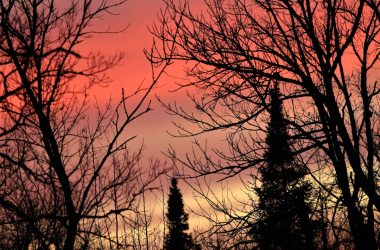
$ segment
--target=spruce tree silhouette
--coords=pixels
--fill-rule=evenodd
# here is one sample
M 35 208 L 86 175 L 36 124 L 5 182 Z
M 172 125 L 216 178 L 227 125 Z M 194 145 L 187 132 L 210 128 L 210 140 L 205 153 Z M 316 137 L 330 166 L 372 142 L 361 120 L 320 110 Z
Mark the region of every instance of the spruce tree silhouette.
M 296 165 L 294 161 L 289 140 L 289 136 L 286 125 L 283 112 L 282 102 L 279 97 L 279 90 L 277 85 L 271 92 L 270 121 L 268 125 L 268 129 L 266 141 L 268 147 L 265 155 L 266 161 L 266 165 L 259 170 L 262 177 L 262 186 L 255 189 L 259 199 L 258 208 L 259 219 L 252 227 L 251 232 L 254 239 L 258 244 L 259 249 L 313 249 L 313 233 L 311 227 L 311 220 L 309 219 L 310 209 L 306 201 L 309 196 L 311 186 L 304 179 L 306 171 L 301 167 Z
M 192 236 L 185 232 L 189 229 L 188 218 L 188 214 L 184 210 L 184 205 L 181 193 L 177 186 L 177 179 L 172 177 L 170 191 L 168 199 L 168 210 L 166 214 L 167 220 L 168 230 L 168 234 L 165 236 L 164 247 L 165 250 L 179 250 L 198 249 L 199 246 L 196 246 L 193 242 L 191 237 Z

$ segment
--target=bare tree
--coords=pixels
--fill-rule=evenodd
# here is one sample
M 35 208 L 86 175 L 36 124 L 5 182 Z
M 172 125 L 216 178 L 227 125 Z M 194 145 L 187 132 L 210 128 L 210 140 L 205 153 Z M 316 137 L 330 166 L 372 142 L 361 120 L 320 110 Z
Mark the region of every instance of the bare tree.
M 0 192 L 1 232 L 16 232 L 25 242 L 23 247 L 34 246 L 40 249 L 50 249 L 52 244 L 57 249 L 87 248 L 96 240 L 101 244 L 120 247 L 125 247 L 116 237 L 119 217 L 127 217 L 135 211 L 135 202 L 144 191 L 165 169 L 157 163 L 142 169 L 140 163 L 142 149 L 132 153 L 128 144 L 134 137 L 125 135 L 126 126 L 150 110 L 149 94 L 168 63 L 162 64 L 160 68 L 152 68 L 152 82 L 146 87 L 141 87 L 133 92 L 122 92 L 120 101 L 115 103 L 110 101 L 104 106 L 99 104 L 91 105 L 88 96 L 88 90 L 92 85 L 108 83 L 106 71 L 119 64 L 124 57 L 123 52 L 108 56 L 100 54 L 82 54 L 78 46 L 85 39 L 95 34 L 119 31 L 94 30 L 92 24 L 104 15 L 111 13 L 112 9 L 124 4 L 126 0 L 73 0 L 64 2 L 52 0 L 0 1 L 0 74 L 1 78 L 0 97 Z M 9 240 L 14 236 L 4 233 Z
M 291 139 L 294 143 L 293 151 L 299 164 L 307 165 L 311 173 L 318 164 L 334 170 L 334 177 L 340 191 L 339 198 L 347 212 L 350 231 L 357 249 L 376 249 L 378 241 L 375 231 L 379 216 L 380 202 L 377 170 L 379 142 L 379 90 L 376 71 L 379 57 L 379 18 L 377 1 L 334 1 L 258 0 L 254 1 L 234 0 L 213 0 L 204 2 L 205 10 L 195 14 L 191 9 L 188 1 L 165 0 L 166 6 L 151 32 L 162 42 L 162 47 L 156 46 L 152 63 L 160 63 L 168 58 L 188 62 L 187 73 L 190 79 L 179 87 L 196 89 L 199 93 L 189 96 L 198 112 L 191 112 L 172 104 L 164 104 L 169 112 L 178 115 L 188 122 L 196 124 L 198 129 L 192 130 L 178 123 L 179 136 L 192 136 L 216 130 L 226 130 L 230 152 L 214 151 L 223 161 L 215 161 L 206 155 L 202 162 L 197 156 L 194 161 L 182 160 L 183 164 L 188 165 L 199 176 L 215 173 L 224 174 L 228 177 L 234 176 L 248 169 L 257 169 L 265 162 L 263 137 L 268 108 L 268 91 L 274 83 L 280 85 Z M 175 43 L 174 55 L 166 53 Z M 171 157 L 178 158 L 173 151 L 169 151 Z

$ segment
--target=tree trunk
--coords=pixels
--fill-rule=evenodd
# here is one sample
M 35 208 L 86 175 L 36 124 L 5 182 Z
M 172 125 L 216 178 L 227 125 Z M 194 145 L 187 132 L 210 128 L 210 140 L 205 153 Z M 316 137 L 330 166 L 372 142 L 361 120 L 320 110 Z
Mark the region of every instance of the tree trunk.
M 346 207 L 348 207 L 348 214 L 351 233 L 353 237 L 355 245 L 355 249 L 358 250 L 375 250 L 377 249 L 376 245 L 376 241 L 373 234 L 369 233 L 371 232 L 369 225 L 364 224 L 364 219 L 362 215 L 357 209 L 354 205 L 350 204 Z
M 75 241 L 77 233 L 78 220 L 76 219 L 70 219 L 69 222 L 69 224 L 67 228 L 67 232 L 65 241 L 64 245 L 63 250 L 73 250 L 75 245 Z

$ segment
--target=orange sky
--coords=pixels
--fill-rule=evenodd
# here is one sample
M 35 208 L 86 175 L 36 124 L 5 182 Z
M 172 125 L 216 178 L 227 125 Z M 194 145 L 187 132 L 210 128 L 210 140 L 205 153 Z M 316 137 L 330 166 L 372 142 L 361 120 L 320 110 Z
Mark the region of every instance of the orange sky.
M 150 65 L 143 52 L 144 48 L 149 49 L 152 44 L 153 39 L 147 28 L 152 25 L 153 21 L 157 18 L 157 14 L 160 8 L 163 4 L 162 0 L 129 0 L 126 4 L 117 9 L 118 15 L 114 16 L 106 16 L 93 25 L 94 29 L 102 30 L 109 28 L 113 30 L 120 30 L 129 25 L 127 29 L 121 33 L 115 34 L 99 35 L 84 41 L 80 48 L 83 53 L 94 52 L 108 53 L 111 54 L 120 51 L 126 52 L 126 57 L 121 66 L 114 69 L 109 72 L 113 82 L 106 87 L 97 86 L 92 88 L 90 94 L 94 98 L 95 96 L 99 103 L 105 103 L 110 97 L 114 100 L 118 100 L 121 96 L 121 89 L 124 88 L 126 92 L 132 91 L 143 81 L 149 85 L 151 77 Z M 170 123 L 177 118 L 167 115 L 156 99 L 155 94 L 167 102 L 175 100 L 180 102 L 182 106 L 189 106 L 190 100 L 184 98 L 184 93 L 168 91 L 176 88 L 175 81 L 173 78 L 165 77 L 160 80 L 157 87 L 151 97 L 153 102 L 152 106 L 153 110 L 133 123 L 127 130 L 128 136 L 134 135 L 138 136 L 132 147 L 138 147 L 142 142 L 146 145 L 145 158 L 146 162 L 151 157 L 160 158 L 164 160 L 168 160 L 162 153 L 171 145 L 184 155 L 184 153 L 191 150 L 192 144 L 191 139 L 187 138 L 173 138 L 167 134 L 166 130 L 175 131 L 174 126 Z M 182 182 L 179 185 L 184 195 L 186 205 L 196 209 L 192 190 Z M 207 135 L 207 141 L 219 148 L 225 146 L 225 142 L 222 142 L 223 136 L 222 132 Z M 182 67 L 176 64 L 169 68 L 170 75 L 181 76 L 183 73 Z M 197 9 L 202 7 L 202 0 L 192 0 L 191 5 Z M 193 214 L 190 218 L 190 227 L 197 227 L 196 217 Z M 235 185 L 234 189 L 239 188 Z M 204 136 L 201 141 L 205 140 Z
M 118 100 L 121 96 L 121 89 L 124 88 L 126 92 L 131 92 L 143 82 L 148 84 L 151 78 L 150 65 L 143 52 L 143 48 L 149 48 L 152 43 L 152 36 L 146 28 L 151 25 L 162 5 L 162 0 L 130 0 L 115 11 L 119 14 L 115 16 L 105 16 L 103 20 L 98 20 L 92 28 L 102 30 L 109 28 L 113 30 L 120 30 L 128 26 L 126 30 L 121 33 L 116 34 L 98 35 L 84 42 L 81 49 L 85 52 L 98 52 L 111 54 L 120 51 L 126 52 L 126 56 L 122 65 L 110 71 L 109 74 L 113 81 L 106 87 L 97 86 L 92 88 L 90 94 L 94 97 L 101 103 L 105 103 L 110 97 L 114 100 Z M 160 151 L 165 148 L 167 141 L 171 138 L 164 132 L 170 122 L 170 117 L 166 116 L 163 111 L 155 100 L 155 95 L 167 96 L 169 85 L 173 86 L 172 80 L 170 83 L 164 82 L 160 82 L 158 88 L 151 96 L 154 102 L 153 107 L 154 110 L 131 125 L 128 135 L 137 134 L 139 144 L 143 139 L 147 149 L 146 155 L 160 155 Z
M 126 56 L 122 65 L 109 72 L 113 81 L 108 87 L 94 87 L 91 91 L 91 95 L 95 96 L 100 103 L 106 102 L 111 96 L 113 100 L 118 100 L 121 96 L 121 89 L 124 88 L 127 92 L 135 89 L 138 85 L 144 81 L 148 84 L 151 78 L 150 65 L 143 52 L 144 47 L 149 49 L 152 44 L 152 35 L 149 33 L 148 28 L 156 18 L 160 8 L 163 4 L 162 0 L 129 0 L 126 4 L 116 9 L 119 15 L 113 16 L 108 16 L 94 24 L 94 29 L 106 29 L 110 27 L 114 30 L 119 30 L 129 25 L 128 29 L 118 34 L 99 35 L 84 42 L 81 49 L 85 52 L 98 51 L 111 54 L 117 51 L 126 51 Z M 164 110 L 156 100 L 155 95 L 157 95 L 166 102 L 176 100 L 185 106 L 189 106 L 190 100 L 183 98 L 183 93 L 168 91 L 176 88 L 174 79 L 166 77 L 160 80 L 157 88 L 151 96 L 153 102 L 152 106 L 153 110 L 131 125 L 127 131 L 130 136 L 136 134 L 138 137 L 134 145 L 139 145 L 143 141 L 146 147 L 145 158 L 153 157 L 157 158 L 166 159 L 161 152 L 166 150 L 170 144 L 179 151 L 183 155 L 186 151 L 190 151 L 192 146 L 191 139 L 185 138 L 172 138 L 166 131 L 175 131 L 174 126 L 170 123 L 177 118 L 165 114 Z M 191 189 L 182 182 L 179 185 L 184 195 L 185 204 L 196 210 L 198 209 L 193 199 L 193 193 Z M 206 139 L 214 146 L 220 148 L 225 148 L 226 143 L 222 141 L 223 137 L 223 132 L 219 132 L 214 134 L 208 134 Z M 242 185 L 239 179 L 225 184 L 229 185 L 229 189 L 233 190 L 235 195 L 241 191 Z M 176 64 L 169 68 L 170 75 L 175 75 L 180 76 L 184 73 L 181 67 Z M 190 226 L 194 228 L 201 224 L 197 217 L 190 214 Z M 190 0 L 191 6 L 201 10 L 203 0 Z M 219 182 L 215 190 L 217 195 L 221 194 Z M 349 68 L 354 64 L 347 64 Z M 206 138 L 202 137 L 201 142 Z M 350 61 L 349 57 L 346 61 Z
M 111 54 L 121 50 L 127 53 L 122 65 L 110 71 L 109 74 L 113 81 L 106 87 L 97 86 L 92 88 L 90 94 L 94 97 L 101 103 L 105 103 L 111 96 L 113 100 L 118 100 L 121 96 L 121 89 L 124 88 L 126 92 L 132 91 L 143 82 L 149 85 L 151 78 L 151 70 L 150 65 L 143 52 L 144 48 L 149 49 L 152 44 L 153 38 L 148 29 L 156 18 L 161 6 L 163 6 L 163 0 L 128 0 L 127 3 L 117 9 L 118 15 L 112 16 L 105 16 L 103 20 L 98 20 L 93 26 L 94 29 L 102 30 L 109 28 L 113 30 L 120 30 L 129 25 L 127 29 L 121 33 L 115 34 L 98 35 L 83 42 L 81 49 L 84 53 L 93 52 L 109 53 Z M 174 78 L 164 77 L 159 81 L 157 87 L 151 95 L 153 111 L 142 117 L 129 127 L 128 135 L 137 134 L 138 139 L 135 141 L 141 143 L 143 139 L 146 148 L 145 157 L 162 157 L 161 151 L 165 151 L 170 142 L 176 147 L 181 148 L 183 152 L 191 148 L 191 140 L 179 138 L 175 139 L 168 135 L 165 131 L 176 129 L 171 124 L 175 117 L 167 115 L 156 99 L 156 95 L 166 102 L 175 100 L 180 101 L 182 106 L 189 106 L 190 101 L 184 98 L 184 92 L 172 92 L 168 91 L 176 88 L 175 82 Z M 179 76 L 183 75 L 183 68 L 177 64 L 173 64 L 168 70 L 170 75 Z M 202 6 L 202 0 L 192 0 L 191 5 L 198 8 Z

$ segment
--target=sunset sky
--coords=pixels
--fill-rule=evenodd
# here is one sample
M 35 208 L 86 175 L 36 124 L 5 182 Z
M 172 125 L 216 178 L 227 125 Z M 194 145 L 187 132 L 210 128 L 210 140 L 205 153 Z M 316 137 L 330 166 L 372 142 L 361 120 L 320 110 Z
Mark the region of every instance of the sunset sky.
M 163 5 L 162 0 L 129 0 L 127 3 L 117 9 L 117 15 L 104 17 L 104 20 L 100 20 L 94 25 L 94 29 L 103 29 L 120 30 L 128 26 L 126 30 L 120 33 L 114 34 L 99 35 L 85 41 L 82 45 L 85 52 L 98 52 L 111 54 L 121 50 L 127 53 L 122 65 L 113 69 L 109 72 L 112 82 L 105 87 L 99 86 L 93 87 L 90 94 L 100 102 L 106 103 L 110 97 L 114 100 L 118 100 L 121 96 L 121 91 L 123 87 L 126 92 L 132 92 L 142 83 L 148 85 L 151 81 L 151 66 L 144 54 L 143 49 L 149 50 L 153 42 L 153 38 L 148 29 L 156 19 L 160 9 Z M 192 148 L 191 138 L 174 138 L 169 135 L 167 131 L 175 132 L 176 130 L 172 123 L 177 117 L 167 115 L 156 98 L 157 96 L 167 103 L 175 101 L 185 108 L 192 109 L 190 102 L 186 97 L 184 91 L 179 91 L 173 92 L 177 87 L 175 81 L 179 81 L 173 77 L 184 77 L 184 68 L 177 64 L 169 66 L 167 72 L 171 77 L 165 76 L 161 78 L 150 97 L 152 101 L 152 111 L 139 119 L 129 127 L 129 135 L 136 134 L 138 137 L 135 142 L 144 142 L 146 149 L 145 157 L 149 158 L 150 156 L 163 158 L 162 151 L 165 151 L 170 144 L 184 152 Z M 214 146 L 222 146 L 221 137 L 222 133 L 218 133 L 214 139 L 209 133 L 206 140 L 210 141 L 221 142 Z M 202 0 L 191 1 L 191 6 L 197 8 L 202 8 Z
M 143 52 L 144 49 L 149 49 L 153 43 L 153 38 L 148 29 L 156 18 L 160 8 L 163 4 L 161 0 L 130 0 L 125 4 L 117 9 L 118 15 L 112 16 L 107 16 L 94 25 L 94 29 L 105 29 L 120 30 L 128 26 L 123 32 L 115 34 L 100 35 L 92 38 L 84 42 L 83 47 L 85 51 L 91 52 L 113 53 L 119 51 L 127 52 L 122 65 L 110 71 L 109 74 L 113 81 L 106 87 L 94 87 L 90 93 L 96 97 L 98 101 L 105 102 L 111 97 L 114 100 L 121 97 L 121 89 L 124 88 L 126 92 L 131 92 L 142 83 L 147 84 L 151 83 L 151 70 L 150 65 Z M 165 149 L 169 143 L 173 142 L 171 137 L 166 133 L 174 117 L 166 115 L 160 105 L 156 100 L 156 95 L 164 100 L 169 101 L 178 99 L 179 93 L 173 93 L 169 91 L 176 88 L 174 78 L 163 77 L 159 82 L 151 96 L 153 111 L 132 124 L 130 133 L 135 133 L 139 136 L 139 141 L 143 140 L 146 147 L 146 156 L 156 156 L 161 157 L 161 151 Z M 168 71 L 169 74 L 177 76 L 183 74 L 182 68 L 174 65 Z M 189 142 L 180 139 L 182 145 Z
M 85 41 L 83 45 L 83 51 L 98 51 L 111 54 L 118 51 L 127 52 L 122 65 L 109 72 L 113 82 L 106 87 L 93 87 L 91 94 L 101 102 L 105 102 L 111 97 L 114 101 L 121 97 L 121 89 L 124 88 L 127 92 L 132 91 L 142 83 L 149 84 L 151 80 L 151 67 L 143 52 L 144 48 L 149 50 L 153 42 L 153 38 L 148 29 L 156 19 L 160 9 L 163 5 L 163 0 L 130 0 L 116 10 L 118 15 L 108 16 L 94 25 L 94 29 L 103 29 L 120 30 L 128 26 L 123 32 L 114 34 L 100 35 Z M 176 101 L 181 105 L 191 109 L 190 100 L 185 98 L 184 92 L 172 92 L 176 87 L 174 78 L 165 76 L 159 82 L 151 96 L 153 110 L 131 125 L 127 131 L 128 135 L 138 135 L 132 146 L 136 147 L 143 142 L 146 148 L 144 156 L 145 160 L 152 157 L 168 161 L 169 166 L 171 161 L 162 154 L 171 144 L 183 157 L 186 152 L 190 152 L 193 146 L 191 138 L 173 138 L 166 131 L 176 132 L 171 122 L 179 118 L 168 115 L 157 101 L 156 96 L 159 96 L 165 103 Z M 227 145 L 223 140 L 223 132 L 213 133 L 208 133 L 206 137 L 197 138 L 203 143 L 207 140 L 210 145 L 219 149 L 223 148 Z M 196 210 L 197 206 L 193 199 L 194 192 L 181 181 L 179 185 L 185 197 L 185 204 Z M 242 195 L 242 180 L 230 181 L 222 183 L 237 196 Z M 172 76 L 183 77 L 183 69 L 179 64 L 169 66 L 167 72 Z M 200 10 L 204 8 L 203 0 L 190 0 L 191 7 Z M 194 228 L 200 225 L 199 220 L 195 215 L 190 215 L 190 226 Z M 220 183 L 217 183 L 214 190 L 222 198 Z M 354 65 L 347 64 L 348 69 Z M 202 201 L 203 206 L 207 207 L 206 203 Z
M 112 53 L 122 51 L 127 53 L 122 65 L 110 71 L 109 75 L 113 81 L 106 87 L 95 86 L 89 93 L 100 102 L 106 103 L 110 96 L 114 100 L 118 100 L 121 96 L 121 89 L 124 88 L 126 92 L 132 91 L 143 82 L 149 84 L 151 80 L 151 67 L 142 50 L 151 48 L 153 38 L 148 29 L 156 19 L 160 9 L 163 5 L 162 0 L 130 0 L 125 4 L 117 9 L 118 15 L 105 17 L 94 25 L 94 29 L 105 29 L 120 30 L 127 26 L 126 30 L 120 33 L 113 34 L 99 35 L 83 42 L 83 51 L 90 52 Z M 177 101 L 180 105 L 191 109 L 190 100 L 186 99 L 184 92 L 173 92 L 176 87 L 174 78 L 165 76 L 159 82 L 151 96 L 153 110 L 130 125 L 127 131 L 128 135 L 138 135 L 131 146 L 136 148 L 144 142 L 145 148 L 144 160 L 151 158 L 158 158 L 171 164 L 169 159 L 162 154 L 171 145 L 183 156 L 193 148 L 192 139 L 186 138 L 174 138 L 167 133 L 167 131 L 175 132 L 175 128 L 171 123 L 178 118 L 166 114 L 158 102 L 156 96 L 167 102 Z M 179 185 L 184 196 L 186 205 L 197 210 L 197 206 L 193 199 L 194 192 L 181 181 Z M 214 134 L 210 133 L 207 136 L 207 143 L 219 148 L 225 146 L 223 139 L 223 133 L 219 132 Z M 167 72 L 172 76 L 183 76 L 183 67 L 175 64 L 170 66 Z M 191 6 L 198 9 L 202 9 L 202 0 L 192 0 Z M 190 225 L 193 229 L 200 224 L 193 214 L 190 218 Z M 228 188 L 236 190 L 240 188 L 241 182 L 240 181 Z M 206 137 L 199 137 L 200 142 L 206 142 Z M 214 190 L 221 193 L 220 187 Z M 200 202 L 205 206 L 205 202 Z
M 235 0 L 24 0 L 0 1 L 0 116 L 0 249 L 175 249 L 377 249 L 380 238 L 380 0 L 339 1 Z

